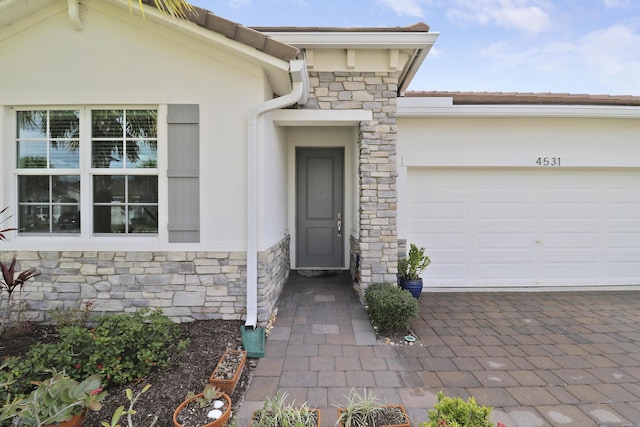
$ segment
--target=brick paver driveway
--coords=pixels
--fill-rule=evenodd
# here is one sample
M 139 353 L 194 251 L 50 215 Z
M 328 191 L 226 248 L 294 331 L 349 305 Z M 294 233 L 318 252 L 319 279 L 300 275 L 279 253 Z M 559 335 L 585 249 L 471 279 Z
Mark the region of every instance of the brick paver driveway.
M 274 329 L 267 342 L 266 355 L 260 361 L 238 417 L 241 425 L 262 402 L 278 390 L 286 390 L 293 399 L 321 408 L 323 427 L 333 426 L 336 420 L 335 405 L 343 402 L 351 387 L 366 388 L 390 403 L 403 402 L 415 424 L 427 419 L 427 410 L 434 406 L 437 391 L 464 398 L 474 396 L 480 404 L 493 406 L 493 422 L 501 422 L 508 426 L 640 426 L 640 292 L 561 292 L 425 293 L 420 297 L 420 318 L 414 320 L 413 327 L 423 346 L 395 347 L 377 344 L 365 312 L 354 292 L 348 275 L 329 278 L 305 279 L 293 272 L 278 303 L 279 310 Z

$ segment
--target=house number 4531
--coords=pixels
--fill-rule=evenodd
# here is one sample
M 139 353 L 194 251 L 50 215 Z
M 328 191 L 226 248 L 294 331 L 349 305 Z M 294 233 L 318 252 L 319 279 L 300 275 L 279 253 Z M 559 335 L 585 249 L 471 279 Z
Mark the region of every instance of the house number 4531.
M 538 157 L 536 161 L 535 160 L 536 165 L 541 166 L 561 166 L 561 158 L 559 157 Z

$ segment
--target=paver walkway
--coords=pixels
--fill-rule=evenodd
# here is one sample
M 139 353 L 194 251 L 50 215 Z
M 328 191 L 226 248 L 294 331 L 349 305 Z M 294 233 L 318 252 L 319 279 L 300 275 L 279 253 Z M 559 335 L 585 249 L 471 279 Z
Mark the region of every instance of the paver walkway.
M 278 390 L 287 391 L 292 399 L 321 408 L 323 427 L 334 426 L 337 416 L 335 404 L 343 403 L 351 387 L 370 390 L 383 401 L 403 403 L 416 425 L 427 418 L 427 411 L 432 408 L 438 391 L 464 398 L 474 395 L 479 404 L 494 406 L 492 420 L 509 426 L 640 426 L 640 291 L 609 292 L 425 293 L 420 297 L 420 317 L 411 324 L 424 346 L 396 347 L 379 344 L 346 274 L 337 277 L 309 279 L 292 272 L 279 301 L 276 324 L 267 341 L 265 358 L 260 359 L 244 403 L 236 417 L 239 426 L 248 425 L 251 413 Z

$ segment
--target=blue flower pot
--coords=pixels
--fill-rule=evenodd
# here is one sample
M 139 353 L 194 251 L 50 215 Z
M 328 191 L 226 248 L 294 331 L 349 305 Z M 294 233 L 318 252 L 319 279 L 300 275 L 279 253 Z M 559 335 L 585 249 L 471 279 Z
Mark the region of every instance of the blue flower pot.
M 414 298 L 418 299 L 422 292 L 423 286 L 423 282 L 422 278 L 414 280 L 407 279 L 403 278 L 400 278 L 400 287 L 403 289 L 410 291 L 410 292 Z

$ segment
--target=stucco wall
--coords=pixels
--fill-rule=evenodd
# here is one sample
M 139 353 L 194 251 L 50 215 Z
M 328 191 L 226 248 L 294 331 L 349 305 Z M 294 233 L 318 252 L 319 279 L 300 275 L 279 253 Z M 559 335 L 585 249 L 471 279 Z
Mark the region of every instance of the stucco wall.
M 181 33 L 100 1 L 93 1 L 81 6 L 83 31 L 76 31 L 69 22 L 65 7 L 58 13 L 56 8 L 42 9 L 37 18 L 25 20 L 25 28 L 10 36 L 5 28 L 0 39 L 0 57 L 3 58 L 0 83 L 0 113 L 3 117 L 2 133 L 4 178 L 0 200 L 2 206 L 16 206 L 15 181 L 6 173 L 15 167 L 15 107 L 100 106 L 160 106 L 158 163 L 161 195 L 166 194 L 166 120 L 162 114 L 167 104 L 177 103 L 200 104 L 200 179 L 202 183 L 201 198 L 201 243 L 187 247 L 192 250 L 244 250 L 246 233 L 246 114 L 263 100 L 268 84 L 260 67 L 234 54 L 212 46 Z M 20 239 L 11 243 L 12 249 L 27 250 L 31 248 L 55 250 L 120 250 L 123 240 L 62 238 L 51 237 L 44 239 Z M 183 248 L 167 245 L 167 206 L 161 202 L 158 238 L 129 239 L 126 246 L 142 251 L 151 242 L 157 250 L 174 250 Z M 82 200 L 83 209 L 90 210 L 90 200 Z

